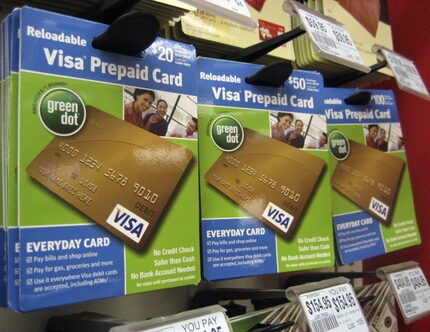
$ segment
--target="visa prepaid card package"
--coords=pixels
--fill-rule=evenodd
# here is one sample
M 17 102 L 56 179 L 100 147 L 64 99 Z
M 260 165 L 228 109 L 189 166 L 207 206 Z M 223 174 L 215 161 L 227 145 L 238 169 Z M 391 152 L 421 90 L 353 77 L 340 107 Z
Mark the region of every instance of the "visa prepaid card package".
M 91 47 L 92 39 L 107 30 L 105 25 L 25 7 L 21 11 L 21 26 L 19 88 L 18 151 L 18 210 L 20 257 L 19 308 L 24 311 L 63 304 L 198 283 L 200 272 L 199 258 L 197 148 L 197 108 L 194 61 L 195 49 L 189 45 L 158 39 L 147 49 L 143 59 L 100 51 Z
M 325 89 L 325 111 L 329 132 L 328 142 L 329 146 L 334 231 L 340 260 L 345 264 L 420 244 L 421 240 L 415 214 L 413 198 L 404 145 L 404 139 L 399 120 L 394 94 L 389 90 L 370 90 L 371 98 L 368 105 L 347 105 L 344 100 L 358 91 L 351 89 Z
M 3 125 L 4 121 L 4 112 L 6 105 L 6 98 L 5 100 L 7 82 L 9 78 L 7 61 L 8 63 L 8 39 L 7 32 L 8 18 L 4 18 L 0 25 L 0 43 L 1 47 L 0 58 L 0 109 L 2 129 L 1 132 L 1 142 L 0 148 L 2 157 L 1 168 L 2 174 L 0 178 L 1 196 L 0 214 L 1 218 L 0 225 L 0 307 L 5 307 L 7 302 L 6 287 L 6 253 L 5 249 L 6 243 L 6 227 L 4 215 L 4 201 L 3 197 L 4 177 L 4 159 L 3 155 L 4 147 L 4 129 Z
M 17 143 L 18 95 L 19 46 L 18 34 L 20 19 L 20 9 L 15 9 L 8 17 L 8 53 L 9 59 L 8 63 L 9 69 L 9 74 L 8 79 L 5 83 L 5 107 L 2 113 L 3 117 L 3 151 L 2 155 L 3 161 L 3 179 L 4 183 L 2 192 L 3 196 L 3 215 L 6 232 L 6 257 L 7 305 L 10 309 L 18 311 L 19 295 L 19 236 L 17 214 Z
M 204 277 L 209 280 L 215 280 L 333 266 L 334 259 L 329 180 L 327 169 L 326 126 L 322 105 L 322 77 L 315 72 L 295 71 L 281 89 L 249 85 L 244 79 L 256 73 L 262 66 L 218 60 L 198 58 L 199 86 L 198 96 L 199 106 L 199 128 L 201 219 Z

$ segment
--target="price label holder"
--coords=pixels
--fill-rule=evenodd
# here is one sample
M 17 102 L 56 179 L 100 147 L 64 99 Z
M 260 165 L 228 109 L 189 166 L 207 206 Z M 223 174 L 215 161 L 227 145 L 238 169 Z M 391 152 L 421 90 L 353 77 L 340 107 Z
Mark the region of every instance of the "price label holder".
M 336 332 L 354 331 L 359 332 L 368 332 L 369 328 L 366 320 L 354 290 L 347 278 L 340 277 L 317 282 L 288 288 L 286 292 L 287 298 L 291 301 L 300 303 L 305 314 L 308 325 L 312 332 L 323 332 L 327 331 Z
M 389 67 L 392 71 L 400 89 L 408 92 L 428 100 L 430 100 L 430 96 L 428 91 L 413 61 L 412 61 L 397 53 L 379 45 L 374 45 L 371 50 L 377 55 L 380 60 L 386 60 Z
M 341 24 L 332 19 L 293 0 L 285 0 L 282 8 L 292 16 L 300 17 L 300 27 L 307 31 L 314 49 L 317 54 L 322 57 L 329 60 L 357 70 L 362 72 L 369 73 L 371 68 L 366 66 L 349 33 Z
M 252 19 L 248 8 L 244 0 L 182 0 L 180 1 L 196 7 L 207 11 L 216 15 L 224 17 L 230 20 L 249 27 L 253 28 L 257 28 L 257 23 Z
M 184 312 L 170 316 L 157 318 L 112 328 L 109 332 L 191 332 L 234 332 L 225 313 L 225 309 L 218 305 L 198 309 Z
M 395 265 L 392 265 L 380 268 L 376 272 L 378 277 L 383 280 L 388 280 L 394 293 L 397 302 L 399 306 L 406 324 L 409 324 L 429 314 L 430 312 L 430 287 L 422 270 L 419 266 L 418 263 L 410 261 Z

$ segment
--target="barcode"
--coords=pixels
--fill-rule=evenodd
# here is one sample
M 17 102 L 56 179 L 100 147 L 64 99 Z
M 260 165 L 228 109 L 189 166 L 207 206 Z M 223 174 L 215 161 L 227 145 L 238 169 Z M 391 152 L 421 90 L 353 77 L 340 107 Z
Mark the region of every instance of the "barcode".
M 317 42 L 333 48 L 337 48 L 336 44 L 333 41 L 333 40 L 322 34 L 315 31 L 312 34 Z
M 401 68 L 397 67 L 396 68 L 395 70 L 399 77 L 400 75 L 402 78 L 409 79 L 409 76 L 407 72 Z
M 415 75 L 417 74 L 413 67 L 409 65 L 405 65 L 404 67 L 409 74 Z
M 399 297 L 402 304 L 407 304 L 411 302 L 413 302 L 417 300 L 417 298 L 414 292 L 410 291 L 405 291 L 407 292 L 402 292 Z
M 333 315 L 311 322 L 312 328 L 314 332 L 323 332 L 331 330 L 336 328 L 339 327 L 338 321 L 334 315 Z

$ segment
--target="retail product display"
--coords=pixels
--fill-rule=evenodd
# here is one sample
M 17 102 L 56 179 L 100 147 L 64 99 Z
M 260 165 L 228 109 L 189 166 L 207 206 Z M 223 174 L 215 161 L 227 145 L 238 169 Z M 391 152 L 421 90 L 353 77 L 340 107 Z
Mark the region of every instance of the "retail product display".
M 419 264 L 413 261 L 409 261 L 393 265 L 386 266 L 378 268 L 376 272 L 379 278 L 386 281 L 390 285 L 395 298 L 403 318 L 406 324 L 409 324 L 425 316 L 429 315 L 430 311 L 430 288 L 427 279 L 419 265 Z
M 193 12 L 189 12 L 181 18 L 181 22 L 172 27 L 172 33 L 174 38 L 180 41 L 192 43 L 198 51 L 199 55 L 221 56 L 235 51 L 239 48 L 244 48 L 258 43 L 265 40 L 278 36 L 291 30 L 290 20 L 290 16 L 282 10 L 282 0 L 271 0 L 270 2 L 258 1 L 247 1 L 249 11 L 253 20 L 258 23 L 258 28 L 253 28 L 244 26 L 199 9 Z M 294 60 L 294 55 L 293 46 L 290 42 L 268 53 L 272 57 L 288 60 Z M 268 58 L 267 59 L 262 61 L 268 62 Z
M 380 44 L 389 49 L 393 49 L 391 33 L 391 28 L 389 23 L 386 0 L 378 1 L 363 1 L 359 2 L 347 1 L 319 0 L 299 1 L 312 9 L 318 11 L 342 24 L 348 30 L 364 61 L 365 65 L 370 66 L 378 62 L 371 49 L 374 44 Z M 303 69 L 316 70 L 322 73 L 325 79 L 336 78 L 351 72 L 351 69 L 345 67 L 324 59 L 319 56 L 314 50 L 309 40 L 309 36 L 303 35 L 293 41 L 297 66 Z M 365 77 L 366 84 L 372 84 L 389 78 L 392 74 L 389 69 L 383 69 Z M 375 33 L 371 33 L 362 25 L 363 11 L 366 13 L 365 17 L 369 19 L 373 17 L 372 30 L 377 29 Z M 356 86 L 363 85 L 363 79 L 348 83 Z M 366 10 L 368 6 L 371 10 L 375 7 L 379 8 L 379 11 L 373 10 L 374 14 L 372 17 Z M 299 23 L 298 19 L 293 17 L 292 20 L 292 27 L 298 27 Z M 331 42 L 327 39 L 327 43 Z
M 199 139 L 200 159 L 200 182 L 204 278 L 213 280 L 332 266 L 333 256 L 329 179 L 326 164 L 328 156 L 326 144 L 326 124 L 322 106 L 322 79 L 318 73 L 295 71 L 283 88 L 273 88 L 254 86 L 246 83 L 246 78 L 259 70 L 262 66 L 213 59 L 199 58 L 197 61 L 200 81 L 198 94 L 200 135 Z
M 398 329 L 394 295 L 390 287 L 389 283 L 385 281 L 357 288 L 355 291 L 369 326 L 370 331 L 375 332 L 385 332 L 398 331 Z M 305 321 L 302 307 L 298 304 L 293 304 L 289 303 L 273 309 L 270 313 L 265 312 L 265 316 L 260 322 L 259 326 L 264 327 L 275 326 L 289 322 L 294 323 L 288 331 L 311 331 Z M 244 324 L 245 318 L 232 320 L 232 326 L 239 326 L 239 323 Z M 261 312 L 260 317 L 264 314 Z
M 396 299 L 407 325 L 429 314 L 430 287 L 418 263 L 408 262 L 380 268 L 375 272 L 341 272 L 361 269 L 361 265 L 340 266 L 421 244 L 402 133 L 394 93 L 388 90 L 357 90 L 327 87 L 368 85 L 395 76 L 401 88 L 426 99 L 430 98 L 413 60 L 393 52 L 386 0 L 349 1 L 345 0 L 275 0 L 207 1 L 186 0 L 200 9 L 176 0 L 124 1 L 7 1 L 0 6 L 0 88 L 1 144 L 0 307 L 24 312 L 80 302 L 198 284 L 171 292 L 187 292 L 188 298 L 173 316 L 154 307 L 143 315 L 155 318 L 137 323 L 92 312 L 53 317 L 45 331 L 70 332 L 95 328 L 101 331 L 130 331 L 180 328 L 185 331 L 316 331 L 339 330 L 397 332 Z M 270 276 L 276 279 L 274 287 L 254 289 L 254 278 L 232 281 L 234 288 L 219 287 L 215 281 L 324 268 L 329 269 L 300 274 Z M 354 289 L 348 278 L 361 278 L 377 276 L 384 281 Z M 63 15 L 29 7 L 11 9 L 20 2 L 59 11 Z M 307 15 L 298 2 L 316 11 Z M 233 319 L 227 318 L 247 312 L 252 306 L 255 311 Z M 214 302 L 224 307 L 204 308 Z M 267 66 L 246 63 L 254 60 Z M 148 28 L 138 28 L 142 20 Z M 248 288 L 236 287 L 241 282 Z
M 18 144 L 10 147 L 18 152 L 18 179 L 11 177 L 7 185 L 18 193 L 18 234 L 20 271 L 18 309 L 25 311 L 62 304 L 197 283 L 199 279 L 199 249 L 198 220 L 196 86 L 194 82 L 194 50 L 192 46 L 158 39 L 147 50 L 143 59 L 102 52 L 91 47 L 91 40 L 106 29 L 105 25 L 24 7 L 19 12 L 21 31 L 18 99 L 20 108 L 9 111 L 18 114 L 18 122 L 10 121 L 10 137 L 18 134 Z M 108 232 L 96 225 L 94 221 L 106 228 Z M 13 261 L 15 256 L 11 253 L 8 259 Z
M 12 1 L 6 0 L 2 2 L 2 9 L 6 9 L 6 12 L 11 11 L 13 8 L 26 5 L 43 8 L 49 10 L 77 17 L 82 17 L 89 18 L 99 11 L 109 7 L 116 8 L 116 13 L 121 6 L 116 6 L 115 1 L 111 1 L 103 3 L 102 1 L 73 0 L 55 1 L 48 1 L 42 2 L 35 0 L 16 0 Z M 123 6 L 127 7 L 128 5 L 130 11 L 139 11 L 152 14 L 156 16 L 162 26 L 167 27 L 172 20 L 179 20 L 179 17 L 190 11 L 196 10 L 195 8 L 177 0 L 146 0 L 144 1 L 127 1 L 122 1 Z
M 419 244 L 421 242 L 415 214 L 412 192 L 403 141 L 403 137 L 393 92 L 384 90 L 370 90 L 371 96 L 369 104 L 361 105 L 346 104 L 345 100 L 357 91 L 352 89 L 325 89 L 325 111 L 329 131 L 328 142 L 330 157 L 329 167 L 331 175 L 333 220 L 338 252 L 342 263 L 346 264 Z

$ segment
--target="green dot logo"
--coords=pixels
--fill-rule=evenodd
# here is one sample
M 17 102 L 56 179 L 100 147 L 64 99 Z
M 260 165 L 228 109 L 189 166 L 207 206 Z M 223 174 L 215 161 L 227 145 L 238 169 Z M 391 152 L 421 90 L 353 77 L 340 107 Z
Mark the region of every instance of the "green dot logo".
M 39 112 L 40 120 L 48 131 L 58 136 L 70 136 L 78 132 L 84 125 L 86 118 L 86 110 L 83 100 L 74 92 L 65 88 L 56 88 L 48 91 L 41 97 L 39 105 Z
M 348 156 L 350 151 L 350 147 L 349 142 L 347 138 L 342 132 L 338 131 L 333 131 L 329 136 L 328 140 L 329 144 L 329 150 L 332 156 L 336 159 L 340 161 L 345 160 Z
M 244 134 L 243 129 L 239 121 L 232 116 L 222 115 L 214 120 L 211 127 L 210 133 L 213 141 L 218 148 L 222 150 L 227 152 L 231 152 L 236 150 L 242 145 L 244 138 Z

